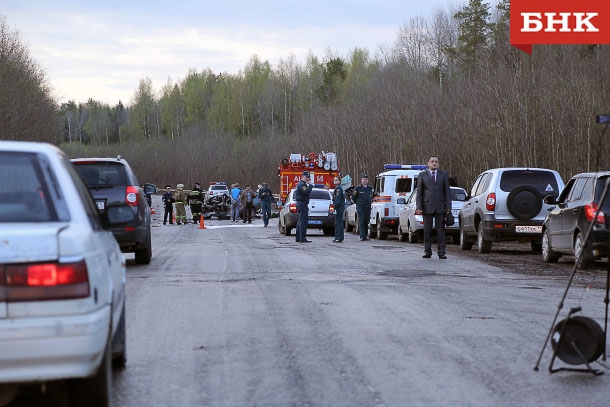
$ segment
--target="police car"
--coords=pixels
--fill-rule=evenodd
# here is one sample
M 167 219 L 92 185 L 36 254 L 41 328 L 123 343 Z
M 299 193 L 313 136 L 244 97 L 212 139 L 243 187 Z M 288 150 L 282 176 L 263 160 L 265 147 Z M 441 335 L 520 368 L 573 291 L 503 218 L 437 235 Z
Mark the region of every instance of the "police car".
M 386 239 L 389 234 L 397 234 L 399 221 L 398 217 L 400 206 L 396 203 L 399 198 L 406 198 L 410 196 L 416 187 L 418 174 L 428 166 L 424 165 L 416 165 L 384 164 L 385 171 L 377 175 L 374 184 L 374 196 L 371 211 L 369 233 L 370 238 Z

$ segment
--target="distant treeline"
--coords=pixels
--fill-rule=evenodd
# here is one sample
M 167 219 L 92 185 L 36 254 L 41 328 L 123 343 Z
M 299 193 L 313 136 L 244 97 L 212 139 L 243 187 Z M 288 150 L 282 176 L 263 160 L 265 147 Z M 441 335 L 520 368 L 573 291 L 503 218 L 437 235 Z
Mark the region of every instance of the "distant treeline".
M 294 153 L 336 151 L 343 174 L 379 173 L 385 163 L 424 163 L 431 153 L 440 156 L 441 166 L 468 189 L 477 175 L 486 168 L 515 166 L 556 168 L 565 178 L 579 172 L 610 168 L 610 160 L 603 126 L 595 123 L 595 115 L 610 112 L 609 99 L 610 45 L 557 46 L 535 46 L 531 56 L 509 46 L 509 0 L 492 6 L 479 0 L 471 0 L 459 10 L 436 10 L 430 17 L 417 17 L 400 27 L 394 46 L 371 52 L 357 47 L 347 56 L 327 55 L 321 59 L 311 54 L 302 65 L 289 56 L 274 66 L 254 55 L 240 73 L 231 74 L 191 69 L 183 80 L 173 84 L 171 79 L 157 92 L 148 78 L 141 81 L 130 104 L 110 106 L 91 99 L 86 103 L 69 102 L 53 108 L 53 120 L 40 105 L 49 101 L 47 87 L 26 97 L 15 82 L 6 82 L 5 71 L 13 66 L 0 55 L 0 133 L 3 139 L 45 140 L 58 144 L 71 156 L 125 156 L 136 170 L 141 182 L 153 182 L 157 185 L 217 181 L 257 184 L 266 180 L 277 191 L 277 166 L 282 157 Z M 1 19 L 0 36 L 13 35 Z M 31 127 L 38 129 L 44 125 L 46 130 L 23 131 Z M 7 43 L 0 37 L 0 47 Z

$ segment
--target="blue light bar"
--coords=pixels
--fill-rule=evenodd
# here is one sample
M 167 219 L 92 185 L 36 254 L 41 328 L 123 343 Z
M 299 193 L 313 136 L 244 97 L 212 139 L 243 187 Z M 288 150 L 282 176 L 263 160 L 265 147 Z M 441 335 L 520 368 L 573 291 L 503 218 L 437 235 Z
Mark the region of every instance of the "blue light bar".
M 427 169 L 427 165 L 414 165 L 394 164 L 385 164 L 384 167 L 385 170 L 404 169 L 423 170 Z

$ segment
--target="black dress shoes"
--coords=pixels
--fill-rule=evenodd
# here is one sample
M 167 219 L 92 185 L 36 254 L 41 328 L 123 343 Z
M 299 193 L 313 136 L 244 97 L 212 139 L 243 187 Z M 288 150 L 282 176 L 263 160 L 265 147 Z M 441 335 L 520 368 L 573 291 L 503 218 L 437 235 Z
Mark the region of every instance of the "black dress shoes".
M 432 255 L 427 253 L 423 255 L 422 258 L 431 258 Z
M 309 243 L 313 241 L 309 240 L 306 239 L 306 240 L 299 241 L 302 243 Z
M 439 255 L 439 257 L 438 255 L 439 259 L 447 259 L 447 256 L 445 255 Z

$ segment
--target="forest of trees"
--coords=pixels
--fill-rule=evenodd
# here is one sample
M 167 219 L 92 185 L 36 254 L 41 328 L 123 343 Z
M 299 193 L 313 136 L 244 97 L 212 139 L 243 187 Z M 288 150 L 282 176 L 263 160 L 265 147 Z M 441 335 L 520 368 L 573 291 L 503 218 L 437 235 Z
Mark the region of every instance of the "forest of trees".
M 86 103 L 67 102 L 59 106 L 52 99 L 40 68 L 33 64 L 21 40 L 0 16 L 0 139 L 40 140 L 58 144 L 71 156 L 125 156 L 136 171 L 141 182 L 152 182 L 158 185 L 218 181 L 276 185 L 278 161 L 291 153 L 334 151 L 338 156 L 343 174 L 379 173 L 384 163 L 424 163 L 430 154 L 438 154 L 442 166 L 467 189 L 482 170 L 495 167 L 518 166 L 555 168 L 566 178 L 583 171 L 610 170 L 610 161 L 603 126 L 595 123 L 595 115 L 610 112 L 609 99 L 610 45 L 536 46 L 531 56 L 509 46 L 509 0 L 503 0 L 493 6 L 480 0 L 470 0 L 461 10 L 437 10 L 429 17 L 418 16 L 399 28 L 394 46 L 372 52 L 356 47 L 347 56 L 327 55 L 322 58 L 311 54 L 303 64 L 288 56 L 274 66 L 254 55 L 237 75 L 190 68 L 184 80 L 174 83 L 170 78 L 160 90 L 155 90 L 149 78 L 142 79 L 128 106 L 119 100 L 113 107 L 90 98 Z

